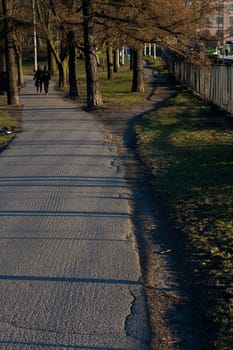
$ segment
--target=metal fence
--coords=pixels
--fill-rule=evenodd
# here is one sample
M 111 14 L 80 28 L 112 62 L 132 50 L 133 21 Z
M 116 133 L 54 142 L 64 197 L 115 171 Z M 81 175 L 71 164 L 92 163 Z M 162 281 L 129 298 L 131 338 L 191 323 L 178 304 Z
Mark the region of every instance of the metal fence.
M 175 56 L 164 51 L 162 57 L 166 62 L 168 70 L 173 74 L 178 81 L 182 83 L 193 91 L 198 94 L 203 98 L 225 110 L 233 116 L 233 66 L 223 64 L 219 65 L 215 64 L 206 66 L 202 66 L 182 61 L 181 61 Z

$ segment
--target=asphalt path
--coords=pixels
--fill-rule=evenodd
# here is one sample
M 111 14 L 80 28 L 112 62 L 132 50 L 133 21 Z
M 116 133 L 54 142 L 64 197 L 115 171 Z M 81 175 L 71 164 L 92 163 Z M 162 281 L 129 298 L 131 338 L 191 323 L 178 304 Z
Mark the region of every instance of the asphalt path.
M 20 97 L 24 107 L 22 125 L 22 130 L 10 145 L 0 156 L 0 287 L 0 349 L 29 349 L 142 350 L 148 349 L 148 325 L 139 258 L 131 219 L 128 188 L 115 146 L 106 132 L 91 116 L 69 101 L 64 99 L 53 87 L 51 82 L 49 95 L 37 95 L 31 77 L 26 77 L 26 87 L 21 90 Z

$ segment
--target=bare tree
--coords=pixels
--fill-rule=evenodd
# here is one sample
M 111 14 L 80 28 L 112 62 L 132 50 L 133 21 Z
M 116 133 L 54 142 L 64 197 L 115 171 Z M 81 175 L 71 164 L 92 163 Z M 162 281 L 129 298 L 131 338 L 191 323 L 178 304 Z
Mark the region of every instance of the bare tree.
M 5 75 L 6 77 L 5 56 L 5 52 L 4 33 L 3 25 L 2 10 L 2 6 L 0 6 L 0 18 L 1 16 L 0 25 L 0 92 L 1 96 L 6 90 L 6 82 Z
M 143 49 L 142 45 L 139 45 L 139 46 L 131 51 L 132 53 L 133 74 L 132 88 L 132 92 L 144 92 L 144 83 L 143 64 Z
M 15 56 L 14 43 L 14 33 L 13 10 L 13 0 L 2 0 L 2 8 L 4 19 L 4 26 L 5 46 L 6 66 L 7 88 L 7 100 L 9 105 L 20 105 L 16 75 L 17 77 L 16 68 Z
M 132 91 L 144 91 L 141 45 L 145 42 L 156 42 L 158 46 L 168 47 L 184 56 L 190 41 L 198 27 L 204 15 L 216 1 L 214 0 L 172 0 L 168 1 L 160 0 L 88 0 L 36 0 L 40 30 L 44 32 L 48 42 L 48 56 L 55 59 L 59 70 L 59 86 L 64 87 L 68 81 L 67 73 L 70 69 L 69 80 L 71 95 L 78 93 L 74 84 L 78 84 L 72 79 L 76 76 L 75 67 L 75 46 L 83 47 L 85 55 L 87 90 L 87 106 L 91 108 L 101 105 L 102 101 L 98 72 L 98 60 L 96 48 L 110 47 L 115 51 L 124 45 L 133 49 L 133 72 Z M 71 42 L 68 34 L 73 32 L 75 40 Z M 29 3 L 29 0 L 24 0 L 23 3 Z
M 111 45 L 109 44 L 107 44 L 106 52 L 107 60 L 107 65 L 108 79 L 110 80 L 114 80 L 114 64 L 113 49 Z
M 17 37 L 16 33 L 14 33 L 14 46 L 16 62 L 18 77 L 18 85 L 19 87 L 24 85 L 23 67 L 23 57 L 22 46 L 20 42 Z
M 76 52 L 75 39 L 74 32 L 72 31 L 70 31 L 67 36 L 69 52 L 69 95 L 70 97 L 74 97 L 79 96 L 78 88 L 77 84 L 76 69 Z
M 98 106 L 102 105 L 102 99 L 99 80 L 96 50 L 96 46 L 94 36 L 95 25 L 94 18 L 94 0 L 82 0 L 83 18 L 84 40 L 85 63 L 86 71 L 87 93 L 87 108 L 94 108 Z

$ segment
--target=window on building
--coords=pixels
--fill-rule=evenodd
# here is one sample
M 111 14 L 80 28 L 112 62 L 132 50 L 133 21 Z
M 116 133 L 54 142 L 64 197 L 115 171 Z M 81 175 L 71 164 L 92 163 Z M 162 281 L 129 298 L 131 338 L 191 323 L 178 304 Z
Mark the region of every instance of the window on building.
M 216 24 L 223 24 L 223 17 L 222 16 L 220 17 L 216 17 Z
M 233 4 L 232 2 L 229 6 L 229 10 L 232 11 L 233 11 Z
M 232 26 L 233 22 L 233 16 L 230 16 L 229 18 L 229 22 Z
M 218 13 L 224 13 L 224 5 L 222 5 L 218 7 Z
M 221 36 L 223 34 L 223 30 L 219 29 L 217 31 L 216 29 L 216 34 L 217 36 Z

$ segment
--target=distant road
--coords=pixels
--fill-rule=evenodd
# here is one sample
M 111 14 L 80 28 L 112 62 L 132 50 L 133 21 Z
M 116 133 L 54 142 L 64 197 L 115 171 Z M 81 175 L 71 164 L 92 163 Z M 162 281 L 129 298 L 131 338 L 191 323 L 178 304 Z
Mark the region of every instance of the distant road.
M 0 156 L 0 250 L 0 349 L 44 349 L 129 350 L 148 350 L 148 326 L 138 253 L 132 225 L 128 198 L 129 194 L 115 146 L 109 142 L 108 135 L 93 118 L 69 101 L 64 100 L 51 86 L 48 96 L 35 94 L 32 77 L 26 77 L 26 88 L 21 90 L 21 100 L 24 105 L 22 131 Z

